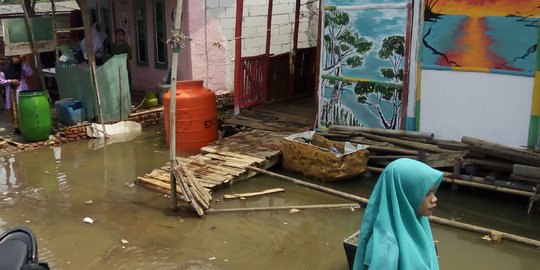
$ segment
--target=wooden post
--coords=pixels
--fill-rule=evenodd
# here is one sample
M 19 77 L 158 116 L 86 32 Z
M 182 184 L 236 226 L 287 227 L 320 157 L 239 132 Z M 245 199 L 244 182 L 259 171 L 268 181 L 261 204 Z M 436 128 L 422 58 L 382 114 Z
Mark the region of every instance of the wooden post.
M 237 116 L 240 112 L 241 95 L 243 91 L 243 78 L 242 55 L 242 30 L 243 8 L 243 0 L 236 0 L 236 15 L 235 38 L 235 55 L 234 78 L 234 116 Z
M 55 63 L 58 63 L 59 57 L 58 43 L 57 39 L 56 24 L 56 9 L 55 5 L 54 0 L 51 0 L 52 15 L 53 23 L 53 31 L 54 39 L 55 55 L 55 59 L 56 59 Z
M 265 52 L 265 61 L 263 71 L 263 85 L 262 102 L 266 102 L 269 94 L 268 92 L 269 87 L 268 82 L 269 84 L 269 72 L 270 56 L 271 34 L 272 23 L 273 5 L 273 1 L 275 0 L 267 0 L 269 1 L 268 5 L 267 24 Z
M 318 14 L 317 39 L 316 55 L 315 66 L 315 79 L 313 93 L 314 98 L 313 103 L 314 107 L 312 119 L 312 128 L 316 128 L 318 123 L 319 107 L 319 97 L 318 93 L 320 80 L 319 78 L 320 74 L 321 48 L 322 44 L 322 40 L 321 35 L 322 37 L 323 19 L 324 14 L 323 11 L 323 1 L 319 1 Z
M 294 25 L 293 36 L 293 46 L 292 55 L 289 60 L 293 62 L 288 66 L 293 70 L 290 70 L 289 86 L 288 93 L 288 97 L 292 97 L 294 95 L 296 83 L 296 74 L 298 66 L 297 65 L 298 38 L 299 30 L 300 9 L 301 5 L 300 4 L 300 0 L 296 0 L 295 13 Z
M 104 137 L 105 142 L 107 142 L 108 136 L 106 132 L 106 129 L 103 117 L 99 87 L 97 82 L 95 53 L 92 40 L 93 40 L 92 36 L 92 32 L 90 28 L 91 21 L 90 20 L 88 4 L 88 0 L 82 0 L 83 7 L 81 7 L 85 36 L 85 40 L 87 49 L 87 53 L 88 61 L 91 66 L 91 72 L 95 86 L 96 95 L 97 99 L 99 116 L 103 131 Z
M 30 34 L 31 40 L 31 44 L 32 52 L 34 57 L 34 61 L 36 65 L 37 73 L 40 79 L 40 83 L 41 83 L 43 89 L 47 94 L 48 99 L 50 100 L 50 97 L 48 91 L 47 92 L 45 81 L 43 76 L 41 62 L 37 52 L 35 36 L 33 32 L 33 28 L 29 20 L 29 14 L 25 3 L 23 1 L 22 5 L 25 16 L 25 21 L 27 30 Z
M 171 77 L 170 100 L 170 107 L 169 116 L 170 122 L 168 123 L 170 128 L 169 154 L 170 174 L 171 205 L 171 211 L 177 211 L 178 207 L 177 197 L 177 193 L 176 189 L 177 185 L 174 170 L 176 162 L 176 128 L 175 124 L 176 120 L 176 89 L 178 66 L 178 55 L 181 44 L 176 44 L 172 44 L 173 53 L 172 60 Z M 174 22 L 173 33 L 175 35 L 181 35 L 181 21 L 183 9 L 183 0 L 177 0 L 176 13 Z
M 412 1 L 407 1 L 407 20 L 406 27 L 405 46 L 403 71 L 402 92 L 401 120 L 399 124 L 401 129 L 405 130 L 406 120 L 407 116 L 408 102 L 409 89 L 410 73 L 410 65 L 411 49 L 412 41 L 411 43 L 412 36 L 413 14 L 413 10 Z

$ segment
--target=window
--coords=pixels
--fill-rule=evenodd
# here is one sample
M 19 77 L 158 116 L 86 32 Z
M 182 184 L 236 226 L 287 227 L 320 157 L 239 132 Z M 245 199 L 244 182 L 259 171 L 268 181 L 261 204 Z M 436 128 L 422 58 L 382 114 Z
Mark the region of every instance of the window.
M 153 4 L 154 20 L 154 43 L 155 51 L 154 49 L 155 59 L 155 68 L 161 68 L 165 69 L 168 67 L 167 60 L 167 41 L 165 9 L 165 4 L 164 0 L 154 0 Z
M 147 43 L 146 44 L 147 37 L 146 30 L 145 1 L 143 0 L 134 0 L 134 16 L 136 40 L 136 55 L 137 65 L 142 66 L 148 66 Z

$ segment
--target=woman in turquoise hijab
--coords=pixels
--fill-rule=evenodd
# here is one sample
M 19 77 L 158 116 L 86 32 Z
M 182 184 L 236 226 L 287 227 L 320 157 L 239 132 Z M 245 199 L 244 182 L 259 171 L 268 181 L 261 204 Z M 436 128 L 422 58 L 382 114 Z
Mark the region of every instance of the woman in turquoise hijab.
M 437 200 L 434 194 L 442 179 L 443 173 L 423 163 L 410 159 L 398 159 L 387 166 L 382 173 L 372 193 L 366 210 L 363 219 L 359 236 L 359 241 L 354 263 L 354 270 L 366 269 L 373 270 L 408 270 L 439 269 L 435 247 L 429 223 L 427 216 L 431 215 L 436 205 Z

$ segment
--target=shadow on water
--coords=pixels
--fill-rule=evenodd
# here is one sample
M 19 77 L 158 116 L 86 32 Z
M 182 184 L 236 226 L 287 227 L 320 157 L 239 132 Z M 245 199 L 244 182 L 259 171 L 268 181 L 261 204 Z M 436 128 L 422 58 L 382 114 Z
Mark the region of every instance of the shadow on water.
M 148 129 L 140 136 L 129 142 L 111 144 L 104 148 L 94 149 L 87 141 L 0 157 L 0 228 L 5 229 L 20 224 L 31 227 L 38 236 L 41 258 L 49 262 L 53 269 L 325 269 L 348 269 L 342 245 L 343 239 L 358 229 L 363 211 L 339 210 L 309 210 L 292 213 L 285 211 L 215 214 L 200 219 L 189 213 L 181 213 L 180 217 L 168 215 L 169 200 L 142 188 L 128 184 L 137 177 L 163 165 L 168 160 L 168 153 L 162 135 L 155 129 Z M 509 243 L 496 244 L 486 242 L 478 235 L 433 225 L 434 238 L 439 240 L 441 269 L 537 269 L 539 250 Z M 440 202 L 440 216 L 459 217 L 464 221 L 532 237 L 540 238 L 538 215 L 529 217 L 525 213 L 526 200 L 522 198 L 493 196 L 486 194 L 451 192 L 448 187 L 442 187 L 438 193 Z M 341 203 L 347 201 L 326 194 L 313 191 L 268 176 L 259 176 L 214 192 L 214 198 L 221 198 L 223 194 L 253 191 L 282 186 L 287 190 L 283 193 L 243 200 L 230 200 L 216 204 L 215 208 Z M 367 198 L 375 181 L 373 176 L 327 186 L 362 196 Z M 96 222 L 87 225 L 82 222 L 83 217 L 91 217 Z

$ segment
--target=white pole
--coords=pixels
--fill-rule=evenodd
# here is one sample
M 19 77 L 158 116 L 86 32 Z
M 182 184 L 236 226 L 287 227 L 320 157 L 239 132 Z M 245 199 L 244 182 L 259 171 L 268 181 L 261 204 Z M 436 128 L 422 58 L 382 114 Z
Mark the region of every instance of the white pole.
M 173 36 L 170 38 L 173 51 L 170 90 L 170 104 L 169 117 L 170 121 L 169 126 L 170 141 L 169 145 L 170 151 L 170 173 L 171 195 L 171 208 L 174 212 L 178 209 L 177 201 L 176 180 L 173 173 L 176 162 L 176 132 L 175 123 L 176 119 L 175 115 L 176 111 L 176 88 L 178 64 L 178 54 L 180 47 L 180 40 L 176 39 L 181 33 L 181 20 L 183 5 L 183 0 L 177 0 L 177 4 L 173 32 Z

